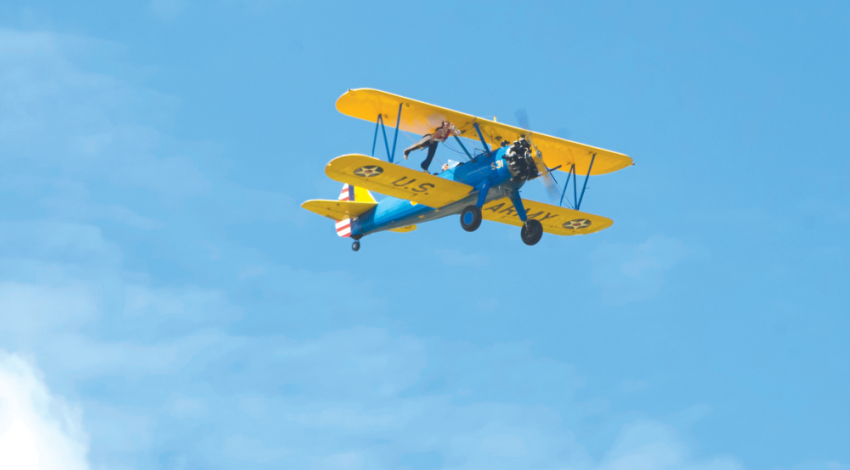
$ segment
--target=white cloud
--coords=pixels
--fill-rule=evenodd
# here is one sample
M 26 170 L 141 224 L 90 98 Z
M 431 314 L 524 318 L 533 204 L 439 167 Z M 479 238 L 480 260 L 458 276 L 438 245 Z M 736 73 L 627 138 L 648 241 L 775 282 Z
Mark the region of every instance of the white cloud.
M 82 470 L 90 468 L 87 461 L 88 439 L 82 428 L 80 410 L 68 404 L 60 398 L 51 395 L 37 371 L 20 357 L 0 351 L 0 461 L 4 470 Z
M 691 250 L 681 241 L 660 235 L 656 235 L 649 238 L 646 242 L 638 244 L 623 244 L 601 243 L 590 255 L 593 264 L 592 281 L 602 288 L 605 303 L 622 305 L 631 302 L 653 298 L 659 293 L 664 283 L 665 274 L 689 254 Z

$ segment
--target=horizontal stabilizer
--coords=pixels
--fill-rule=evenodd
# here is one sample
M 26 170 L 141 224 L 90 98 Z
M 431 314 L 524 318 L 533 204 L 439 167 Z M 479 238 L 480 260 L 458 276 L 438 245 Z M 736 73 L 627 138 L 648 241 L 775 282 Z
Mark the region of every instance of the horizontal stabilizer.
M 338 201 L 339 200 L 310 200 L 303 203 L 301 207 L 308 210 L 336 221 L 352 218 L 356 218 L 375 207 L 378 203 L 372 202 Z

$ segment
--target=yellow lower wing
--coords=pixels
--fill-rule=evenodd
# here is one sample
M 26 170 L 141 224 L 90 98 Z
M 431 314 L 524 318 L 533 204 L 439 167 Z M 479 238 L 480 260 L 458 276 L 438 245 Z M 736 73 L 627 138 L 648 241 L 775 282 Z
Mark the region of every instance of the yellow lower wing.
M 405 233 L 410 232 L 416 230 L 417 226 L 415 225 L 408 225 L 410 226 L 405 226 L 396 228 L 394 229 L 390 229 L 390 231 L 400 233 Z
M 464 198 L 473 190 L 472 186 L 444 179 L 421 171 L 417 171 L 363 155 L 345 155 L 332 160 L 326 167 L 325 172 L 331 179 L 380 193 L 422 204 L 437 209 Z
M 557 235 L 583 235 L 600 231 L 609 227 L 613 224 L 612 220 L 604 217 L 529 200 L 522 200 L 528 218 L 540 221 L 545 232 Z M 518 226 L 523 225 L 516 213 L 513 203 L 506 197 L 486 203 L 482 208 L 482 219 Z
M 373 202 L 338 201 L 336 200 L 311 200 L 303 203 L 301 207 L 310 211 L 337 221 L 357 217 L 368 211 L 378 204 Z

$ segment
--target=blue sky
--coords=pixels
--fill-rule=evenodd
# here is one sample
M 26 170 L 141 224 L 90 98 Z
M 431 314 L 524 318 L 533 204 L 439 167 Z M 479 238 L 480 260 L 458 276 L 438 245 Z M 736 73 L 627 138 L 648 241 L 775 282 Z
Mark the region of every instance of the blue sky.
M 850 195 L 846 189 L 850 135 L 850 8 L 841 2 L 579 3 L 430 2 L 418 4 L 235 0 L 156 0 L 133 2 L 6 1 L 0 7 L 0 456 L 22 468 L 125 469 L 241 468 L 390 469 L 845 469 L 850 467 L 847 283 Z M 337 197 L 340 185 L 324 177 L 323 165 L 340 154 L 370 151 L 373 126 L 338 114 L 333 103 L 347 88 L 372 87 L 513 124 L 517 109 L 527 108 L 533 129 L 629 154 L 636 166 L 590 180 L 582 209 L 614 219 L 613 228 L 588 237 L 546 237 L 534 248 L 521 243 L 517 227 L 487 223 L 470 235 L 452 218 L 423 225 L 414 233 L 367 236 L 358 254 L 334 234 L 333 223 L 299 208 L 304 199 Z M 538 184 L 523 196 L 545 201 Z M 443 147 L 437 161 L 455 157 Z M 399 135 L 401 148 L 416 136 Z

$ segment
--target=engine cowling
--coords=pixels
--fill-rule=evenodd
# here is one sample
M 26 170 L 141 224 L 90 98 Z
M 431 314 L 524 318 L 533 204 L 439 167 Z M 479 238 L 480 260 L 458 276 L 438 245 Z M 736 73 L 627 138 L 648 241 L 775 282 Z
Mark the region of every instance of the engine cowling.
M 540 176 L 533 157 L 531 145 L 526 139 L 520 138 L 512 144 L 504 156 L 508 169 L 512 175 L 511 182 L 528 181 Z

